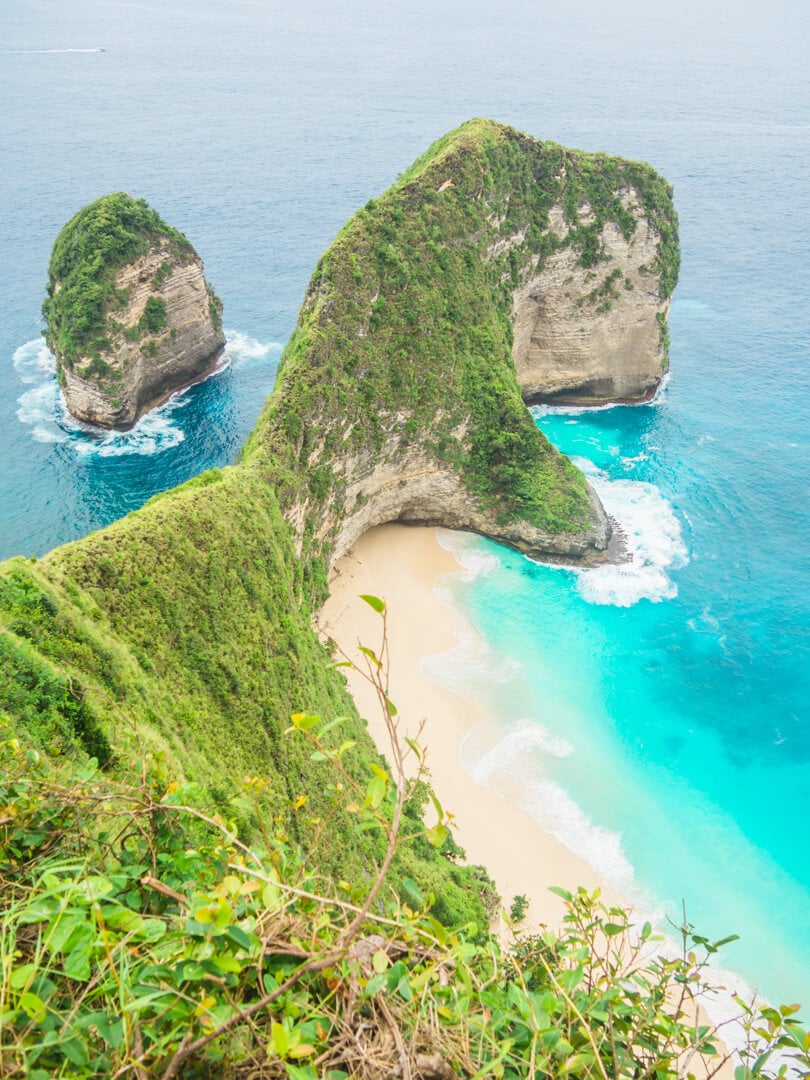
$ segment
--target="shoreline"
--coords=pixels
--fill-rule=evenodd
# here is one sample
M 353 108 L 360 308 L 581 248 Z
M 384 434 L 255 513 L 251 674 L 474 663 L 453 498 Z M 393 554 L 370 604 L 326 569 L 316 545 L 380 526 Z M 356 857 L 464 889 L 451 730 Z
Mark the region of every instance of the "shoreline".
M 422 659 L 456 648 L 467 624 L 436 592 L 444 576 L 464 571 L 452 553 L 439 546 L 436 528 L 387 524 L 368 531 L 336 564 L 330 582 L 330 596 L 321 610 L 316 629 L 324 640 L 330 636 L 351 659 L 356 659 L 358 642 L 378 651 L 382 629 L 381 620 L 359 596 L 363 592 L 381 597 L 387 604 L 390 695 L 399 712 L 401 735 L 418 739 L 425 750 L 429 778 L 444 809 L 454 815 L 454 837 L 466 853 L 468 862 L 485 866 L 501 894 L 503 910 L 507 913 L 516 895 L 526 896 L 530 904 L 520 931 L 531 930 L 542 924 L 556 928 L 564 912 L 564 903 L 549 887 L 601 889 L 606 903 L 630 906 L 588 863 L 547 832 L 517 802 L 487 786 L 480 786 L 461 764 L 460 751 L 464 736 L 486 715 L 476 702 L 437 685 L 423 672 Z M 346 669 L 348 687 L 380 750 L 387 754 L 387 735 L 373 691 L 355 671 Z

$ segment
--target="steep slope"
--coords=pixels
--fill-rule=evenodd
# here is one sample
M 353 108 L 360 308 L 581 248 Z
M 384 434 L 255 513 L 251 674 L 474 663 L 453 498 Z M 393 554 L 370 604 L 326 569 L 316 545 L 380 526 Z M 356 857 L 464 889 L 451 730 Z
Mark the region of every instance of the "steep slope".
M 183 235 L 168 225 L 145 203 L 122 192 L 102 197 L 80 211 L 64 226 L 55 243 L 49 269 L 48 294 L 42 308 L 47 323 L 46 339 L 57 360 L 57 372 L 69 411 L 78 419 L 100 426 L 127 429 L 143 414 L 177 390 L 203 378 L 213 370 L 225 344 L 221 320 L 222 305 L 204 278 L 202 261 Z
M 392 189 L 357 212 L 319 262 L 281 366 L 278 385 L 248 443 L 244 460 L 284 472 L 279 491 L 284 514 L 295 528 L 300 550 L 318 550 L 334 560 L 368 527 L 393 519 L 474 529 L 539 557 L 595 558 L 603 552 L 610 532 L 600 506 L 580 474 L 539 433 L 523 405 L 515 368 L 527 399 L 555 395 L 643 397 L 658 383 L 666 367 L 665 326 L 667 299 L 678 275 L 677 229 L 668 186 L 649 166 L 600 155 L 586 155 L 536 140 L 491 121 L 475 120 L 440 140 Z M 552 284 L 561 276 L 577 314 L 573 331 L 570 310 L 560 311 Z M 580 356 L 565 344 L 574 335 Z

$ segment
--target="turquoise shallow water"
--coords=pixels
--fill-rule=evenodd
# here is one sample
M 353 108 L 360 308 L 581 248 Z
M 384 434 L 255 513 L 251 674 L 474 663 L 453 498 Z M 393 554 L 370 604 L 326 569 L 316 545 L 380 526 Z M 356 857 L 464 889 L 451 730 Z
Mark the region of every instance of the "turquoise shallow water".
M 569 4 L 406 1 L 388 9 L 366 0 L 336 5 L 317 0 L 300 11 L 268 0 L 165 0 L 161 3 L 11 0 L 0 9 L 0 253 L 0 556 L 37 553 L 98 527 L 198 471 L 233 460 L 273 383 L 278 358 L 318 255 L 353 211 L 394 179 L 433 139 L 473 115 L 490 115 L 547 139 L 649 160 L 673 183 L 681 222 L 683 269 L 672 312 L 672 380 L 655 406 L 537 418 L 559 447 L 583 459 L 636 551 L 636 568 L 583 575 L 542 567 L 476 539 L 464 556 L 493 569 L 453 586 L 455 597 L 489 645 L 442 674 L 490 701 L 498 726 L 464 745 L 465 761 L 482 782 L 510 784 L 517 772 L 536 813 L 652 909 L 670 909 L 686 898 L 688 915 L 710 934 L 741 933 L 726 960 L 774 997 L 810 1000 L 810 882 L 807 829 L 810 818 L 810 557 L 810 262 L 806 232 L 810 165 L 810 8 L 799 0 L 686 2 L 573 0 Z M 65 421 L 39 340 L 39 313 L 51 244 L 59 228 L 81 205 L 119 188 L 147 198 L 197 246 L 226 309 L 231 365 L 123 438 L 98 441 Z

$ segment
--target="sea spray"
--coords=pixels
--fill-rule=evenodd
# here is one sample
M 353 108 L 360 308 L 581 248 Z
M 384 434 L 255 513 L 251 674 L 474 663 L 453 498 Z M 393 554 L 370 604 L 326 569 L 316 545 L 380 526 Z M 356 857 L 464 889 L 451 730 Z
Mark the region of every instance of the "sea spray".
M 590 603 L 629 607 L 644 599 L 656 602 L 676 597 L 677 587 L 669 572 L 686 564 L 688 555 L 680 524 L 671 505 L 656 485 L 643 481 L 612 478 L 585 459 L 576 459 L 576 463 L 586 474 L 609 516 L 618 528 L 624 547 L 623 561 L 575 570 L 581 595 Z
M 30 429 L 32 439 L 37 442 L 67 444 L 78 456 L 107 458 L 133 455 L 150 456 L 178 446 L 186 437 L 181 411 L 189 402 L 186 388 L 175 393 L 161 406 L 148 412 L 128 431 L 103 430 L 78 421 L 68 413 L 56 377 L 55 359 L 41 338 L 36 338 L 17 348 L 13 356 L 13 364 L 21 382 L 30 387 L 18 397 L 17 418 Z M 262 342 L 237 330 L 226 330 L 226 347 L 216 368 L 203 381 L 215 378 L 232 366 L 237 369 L 244 364 L 274 362 L 283 347 L 277 342 Z

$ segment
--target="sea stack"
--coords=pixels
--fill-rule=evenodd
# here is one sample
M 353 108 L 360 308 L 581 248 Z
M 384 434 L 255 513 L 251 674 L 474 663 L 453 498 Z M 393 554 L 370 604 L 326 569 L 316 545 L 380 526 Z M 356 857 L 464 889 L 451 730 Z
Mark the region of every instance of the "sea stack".
M 69 412 L 77 419 L 102 427 L 127 430 L 144 414 L 178 390 L 201 380 L 214 370 L 225 346 L 219 299 L 204 278 L 203 262 L 185 236 L 169 225 L 143 200 L 120 192 L 104 196 L 82 209 L 63 228 L 56 239 L 50 262 L 47 295 L 43 307 L 46 340 L 56 359 L 58 377 Z

